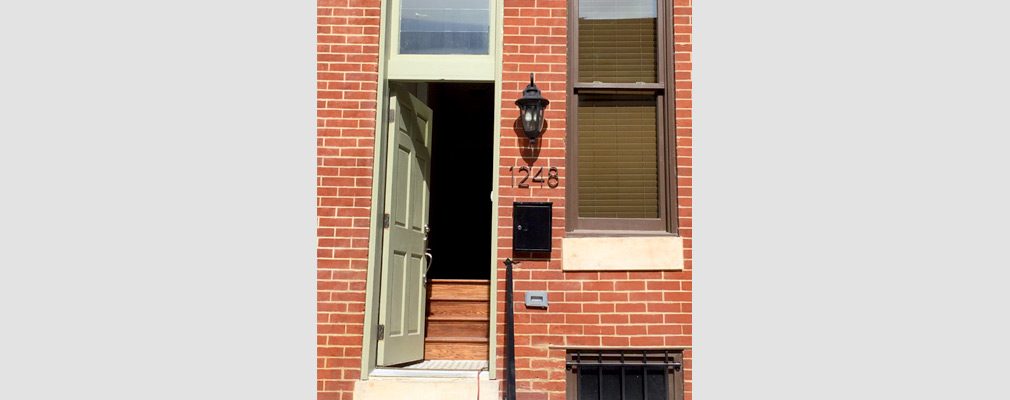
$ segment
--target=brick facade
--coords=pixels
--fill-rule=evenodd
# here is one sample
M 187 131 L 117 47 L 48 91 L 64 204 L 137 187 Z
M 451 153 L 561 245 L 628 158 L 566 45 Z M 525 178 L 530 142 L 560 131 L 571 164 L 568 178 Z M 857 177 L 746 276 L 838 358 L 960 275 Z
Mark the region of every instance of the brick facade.
M 317 269 L 317 345 L 318 365 L 317 388 L 319 399 L 350 399 L 354 381 L 360 378 L 361 353 L 368 247 L 368 238 L 375 125 L 379 32 L 379 0 L 319 0 L 317 30 L 318 90 L 317 109 L 317 226 L 318 232 Z
M 555 210 L 552 258 L 525 260 L 514 269 L 516 300 L 515 313 L 517 389 L 518 399 L 560 400 L 565 398 L 565 346 L 673 347 L 691 345 L 691 101 L 691 0 L 673 0 L 676 95 L 677 175 L 680 235 L 684 238 L 684 271 L 616 272 L 561 272 L 564 230 L 567 5 L 565 0 L 504 0 L 501 144 L 499 193 L 498 264 L 511 256 L 512 201 L 553 201 Z M 317 208 L 318 212 L 318 399 L 350 399 L 354 381 L 360 379 L 373 158 L 379 41 L 379 0 L 318 0 Z M 512 187 L 509 168 L 529 165 L 527 141 L 515 125 L 518 112 L 513 102 L 529 82 L 529 72 L 535 72 L 537 85 L 551 102 L 546 114 L 547 125 L 534 166 L 559 168 L 560 183 L 556 190 L 536 185 L 523 189 Z M 499 380 L 504 377 L 504 345 L 505 275 L 503 266 L 498 270 L 497 364 Z M 548 310 L 527 310 L 520 295 L 527 290 L 547 290 L 551 303 Z M 684 354 L 686 399 L 691 400 L 691 350 Z

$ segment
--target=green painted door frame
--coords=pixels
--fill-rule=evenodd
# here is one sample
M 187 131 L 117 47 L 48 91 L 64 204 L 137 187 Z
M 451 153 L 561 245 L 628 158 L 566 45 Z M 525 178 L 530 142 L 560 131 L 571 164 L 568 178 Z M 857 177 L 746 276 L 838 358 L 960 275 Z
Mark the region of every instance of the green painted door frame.
M 390 88 L 389 55 L 393 48 L 389 43 L 391 34 L 391 0 L 385 0 L 380 5 L 380 20 L 382 24 L 379 40 L 378 84 L 376 96 L 376 111 L 371 206 L 369 237 L 369 248 L 362 348 L 361 379 L 366 380 L 377 364 L 377 329 L 379 322 L 380 285 L 378 281 L 381 269 L 383 230 L 382 223 L 385 204 L 387 142 L 386 137 Z M 496 379 L 496 364 L 495 360 L 497 343 L 497 256 L 499 192 L 498 188 L 500 157 L 502 82 L 502 45 L 504 8 L 502 0 L 491 0 L 493 17 L 492 24 L 495 40 L 491 41 L 493 61 L 489 76 L 493 78 L 494 85 L 493 148 L 493 159 L 489 161 L 493 186 L 491 220 L 492 230 L 489 245 L 490 297 L 489 349 L 488 354 L 490 379 Z M 444 81 L 451 80 L 472 81 L 484 79 L 466 78 L 483 74 L 458 73 L 445 75 L 433 70 L 429 76 L 411 75 L 410 79 L 420 81 Z

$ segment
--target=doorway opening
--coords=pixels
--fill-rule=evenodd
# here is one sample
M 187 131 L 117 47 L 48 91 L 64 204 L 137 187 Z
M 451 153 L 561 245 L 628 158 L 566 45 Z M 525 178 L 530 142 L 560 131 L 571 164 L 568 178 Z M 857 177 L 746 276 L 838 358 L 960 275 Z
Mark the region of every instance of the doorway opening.
M 488 245 L 491 239 L 491 193 L 494 189 L 489 164 L 493 162 L 493 83 L 438 82 L 428 84 L 428 104 L 434 112 L 432 141 L 430 230 L 428 246 L 433 256 L 431 268 L 427 275 L 429 279 L 489 279 L 490 271 L 486 264 L 489 258 Z
M 424 358 L 395 366 L 413 370 L 454 370 L 477 371 L 488 368 L 490 316 L 490 243 L 492 239 L 492 204 L 494 153 L 494 84 L 490 82 L 396 82 L 431 109 L 431 127 L 430 172 L 427 178 L 429 203 L 425 248 L 427 261 L 424 283 L 425 296 L 424 315 Z

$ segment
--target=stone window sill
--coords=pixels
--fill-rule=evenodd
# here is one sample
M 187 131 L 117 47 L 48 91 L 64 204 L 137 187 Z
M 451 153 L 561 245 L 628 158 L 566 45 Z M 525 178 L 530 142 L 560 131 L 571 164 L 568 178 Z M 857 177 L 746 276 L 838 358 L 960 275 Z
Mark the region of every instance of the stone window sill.
M 562 239 L 562 270 L 567 271 L 624 271 L 667 270 L 676 271 L 683 270 L 683 239 L 675 236 L 659 236 L 657 237 L 570 237 Z

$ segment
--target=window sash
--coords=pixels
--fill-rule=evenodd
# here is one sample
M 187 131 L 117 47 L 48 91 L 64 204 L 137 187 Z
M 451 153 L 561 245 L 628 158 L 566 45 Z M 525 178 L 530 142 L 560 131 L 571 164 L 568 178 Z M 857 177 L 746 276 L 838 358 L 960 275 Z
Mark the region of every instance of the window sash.
M 669 177 L 667 173 L 670 155 L 669 145 L 664 127 L 664 121 L 662 110 L 666 109 L 664 96 L 660 93 L 648 91 L 642 93 L 655 95 L 657 112 L 656 125 L 657 166 L 659 214 L 657 218 L 602 218 L 584 217 L 579 215 L 580 193 L 578 157 L 579 140 L 578 135 L 571 135 L 569 141 L 569 150 L 572 154 L 568 158 L 568 170 L 573 172 L 569 174 L 566 187 L 569 194 L 566 208 L 575 219 L 568 218 L 569 231 L 591 231 L 602 230 L 611 231 L 615 230 L 634 231 L 668 232 L 669 228 L 667 222 L 671 207 Z M 579 93 L 572 97 L 572 110 L 569 116 L 569 122 L 577 128 L 579 108 Z
M 578 50 L 580 67 L 576 78 L 578 82 L 626 83 L 652 83 L 659 82 L 659 60 L 658 56 L 661 52 L 657 43 L 659 35 L 655 33 L 660 29 L 658 16 L 649 18 L 613 19 L 585 19 L 579 18 L 578 25 L 579 46 Z
M 568 15 L 568 43 L 569 49 L 568 60 L 569 68 L 568 73 L 569 89 L 609 86 L 616 88 L 639 89 L 652 88 L 665 89 L 668 78 L 668 65 L 672 65 L 673 58 L 672 37 L 673 33 L 672 24 L 672 6 L 661 0 L 657 0 L 656 42 L 656 81 L 651 83 L 625 83 L 607 82 L 599 83 L 579 81 L 579 39 L 578 30 L 579 0 L 571 0 Z
M 662 156 L 662 143 L 658 137 L 658 103 L 655 94 L 598 94 L 594 95 L 580 95 L 578 99 L 578 123 L 580 127 L 577 151 L 579 183 L 577 208 L 580 216 L 594 218 L 656 219 L 661 216 L 660 172 L 659 163 Z
M 663 91 L 651 90 L 641 91 L 641 93 L 656 95 L 657 118 L 656 123 L 659 206 L 659 218 L 593 218 L 580 216 L 578 211 L 579 199 L 578 152 L 578 128 L 579 96 L 583 91 L 575 90 L 568 103 L 568 125 L 574 134 L 567 135 L 568 154 L 566 158 L 566 168 L 569 172 L 566 181 L 566 230 L 574 236 L 584 235 L 589 236 L 596 235 L 596 231 L 619 231 L 623 235 L 633 235 L 637 232 L 652 234 L 676 233 L 675 194 L 673 169 L 675 149 L 674 135 L 668 134 L 665 114 L 669 115 L 667 101 Z M 586 93 L 609 93 L 593 90 Z

